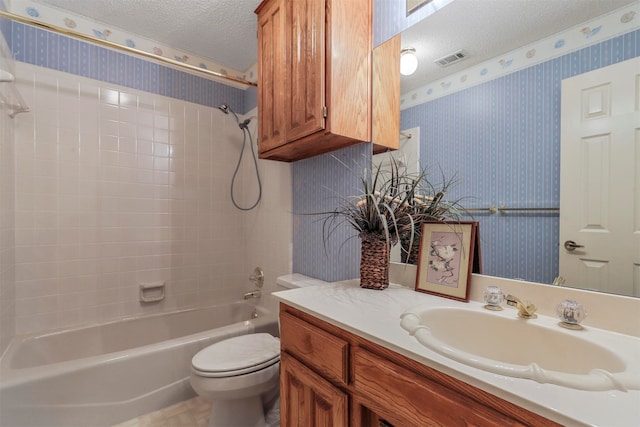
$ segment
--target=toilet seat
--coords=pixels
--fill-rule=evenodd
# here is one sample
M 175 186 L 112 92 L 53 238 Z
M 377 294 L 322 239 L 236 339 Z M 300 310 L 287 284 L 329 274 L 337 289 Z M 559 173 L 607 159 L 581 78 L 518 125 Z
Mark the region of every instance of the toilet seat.
M 279 362 L 280 358 L 280 340 L 266 333 L 258 333 L 239 336 L 227 339 L 211 345 L 197 353 L 192 360 L 192 372 L 196 375 L 204 377 L 215 378 L 236 376 L 255 372 L 266 368 Z

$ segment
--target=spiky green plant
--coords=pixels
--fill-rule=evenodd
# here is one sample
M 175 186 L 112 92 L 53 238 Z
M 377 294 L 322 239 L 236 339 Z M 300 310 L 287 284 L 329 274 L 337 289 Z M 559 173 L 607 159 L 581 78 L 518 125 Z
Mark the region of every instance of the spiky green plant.
M 384 169 L 380 164 L 374 168 L 372 176 L 364 175 L 360 177 L 361 193 L 357 195 L 341 199 L 339 206 L 333 211 L 318 213 L 325 216 L 323 227 L 325 246 L 329 237 L 344 223 L 350 224 L 360 235 L 364 233 L 373 233 L 382 235 L 389 246 L 393 245 L 404 235 L 414 230 L 419 221 L 420 216 L 413 207 L 413 197 L 419 193 L 419 186 L 424 178 L 424 172 L 416 173 L 410 173 L 396 161 L 392 158 L 389 169 Z
M 445 194 L 455 182 L 455 177 L 447 180 L 441 170 L 441 182 L 437 185 L 429 181 L 427 168 L 413 174 L 391 155 L 389 167 L 385 168 L 381 165 L 374 166 L 372 171 L 365 169 L 360 178 L 360 191 L 357 195 L 339 198 L 338 206 L 334 210 L 310 214 L 323 216 L 323 240 L 325 251 L 331 236 L 345 224 L 349 224 L 358 233 L 351 238 L 361 237 L 365 234 L 375 234 L 383 236 L 388 248 L 401 241 L 406 242 L 402 252 L 407 253 L 418 246 L 422 223 L 426 221 L 452 221 L 461 220 L 463 209 L 457 201 L 450 202 L 446 200 Z M 341 163 L 340 159 L 335 159 Z

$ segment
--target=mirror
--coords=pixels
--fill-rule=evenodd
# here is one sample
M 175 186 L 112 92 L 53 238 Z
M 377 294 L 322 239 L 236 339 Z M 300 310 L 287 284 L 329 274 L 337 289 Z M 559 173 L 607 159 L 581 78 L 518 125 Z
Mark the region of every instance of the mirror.
M 419 8 L 431 1 L 432 0 L 406 0 L 406 14 L 408 15 L 414 12 Z
M 542 8 L 539 2 L 525 2 L 456 0 L 441 10 L 402 33 L 402 48 L 414 47 L 421 63 L 414 75 L 402 77 L 401 131 L 419 128 L 420 165 L 437 171 L 440 166 L 448 176 L 456 175 L 458 183 L 448 196 L 452 199 L 465 198 L 463 204 L 479 222 L 483 272 L 488 275 L 550 284 L 561 274 L 559 266 L 559 234 L 560 210 L 560 119 L 561 79 L 617 62 L 593 52 L 610 52 L 612 44 L 624 43 L 624 36 L 638 42 L 638 3 L 625 0 L 606 2 L 588 0 L 588 5 L 583 1 L 546 2 Z M 461 52 L 466 58 L 443 68 L 432 62 Z M 586 287 L 580 283 L 565 283 L 565 286 Z M 594 290 L 611 291 L 585 286 Z

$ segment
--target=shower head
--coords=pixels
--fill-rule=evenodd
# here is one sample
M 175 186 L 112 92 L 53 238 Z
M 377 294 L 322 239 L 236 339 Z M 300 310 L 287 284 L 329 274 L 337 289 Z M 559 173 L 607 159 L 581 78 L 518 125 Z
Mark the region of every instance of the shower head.
M 216 107 L 224 113 L 227 114 L 231 113 L 235 118 L 238 123 L 239 123 L 239 119 L 237 115 L 229 105 L 225 103 L 223 103 Z
M 239 118 L 237 115 L 231 108 L 228 104 L 224 103 L 216 107 L 224 113 L 227 114 L 231 113 L 234 117 L 237 123 L 241 129 L 243 129 L 247 128 L 248 124 L 250 123 L 251 119 L 247 119 L 243 122 L 241 123 Z

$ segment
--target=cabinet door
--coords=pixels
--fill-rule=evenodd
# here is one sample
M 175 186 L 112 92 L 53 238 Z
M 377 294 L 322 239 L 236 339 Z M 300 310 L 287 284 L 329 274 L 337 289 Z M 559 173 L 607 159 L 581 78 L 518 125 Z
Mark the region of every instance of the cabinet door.
M 289 84 L 289 97 L 290 105 L 287 109 L 286 128 L 287 141 L 293 141 L 312 134 L 323 129 L 325 125 L 324 113 L 325 99 L 325 45 L 325 1 L 319 0 L 289 1 L 290 8 L 287 17 L 287 45 L 290 49 L 287 55 L 287 80 Z
M 285 60 L 287 48 L 285 35 L 286 15 L 286 6 L 284 0 L 274 0 L 260 12 L 258 22 L 258 47 L 259 51 L 258 72 L 260 82 L 258 86 L 259 138 L 259 153 L 281 146 L 286 142 L 285 125 L 285 112 L 288 101 L 288 95 L 285 91 Z
M 400 104 L 401 80 L 400 69 L 401 35 L 397 35 L 374 49 L 373 67 L 373 110 L 372 133 L 373 150 L 375 154 L 389 150 L 396 150 L 400 148 Z
M 281 427 L 348 427 L 348 399 L 347 395 L 284 351 L 281 356 L 280 396 L 281 408 Z
M 407 369 L 363 349 L 358 349 L 355 358 L 355 388 L 362 404 L 386 419 L 390 424 L 405 427 L 475 426 L 494 427 L 525 427 L 521 423 L 485 405 L 452 390 L 445 386 L 422 377 Z

